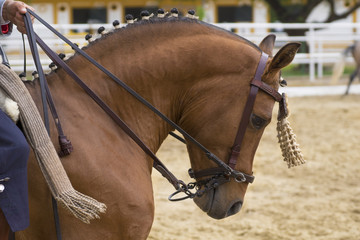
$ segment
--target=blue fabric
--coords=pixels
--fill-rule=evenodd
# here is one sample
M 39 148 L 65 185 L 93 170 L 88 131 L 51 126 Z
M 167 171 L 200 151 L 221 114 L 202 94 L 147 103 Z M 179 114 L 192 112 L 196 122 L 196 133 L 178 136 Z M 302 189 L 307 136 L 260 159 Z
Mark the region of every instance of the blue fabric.
M 29 226 L 28 188 L 27 179 L 27 164 L 29 153 L 29 146 L 23 134 L 20 130 L 3 111 L 0 110 L 0 182 L 5 187 L 4 191 L 0 194 L 0 207 L 4 214 L 13 232 L 23 230 Z M 6 178 L 11 178 L 7 181 L 1 181 L 1 180 Z

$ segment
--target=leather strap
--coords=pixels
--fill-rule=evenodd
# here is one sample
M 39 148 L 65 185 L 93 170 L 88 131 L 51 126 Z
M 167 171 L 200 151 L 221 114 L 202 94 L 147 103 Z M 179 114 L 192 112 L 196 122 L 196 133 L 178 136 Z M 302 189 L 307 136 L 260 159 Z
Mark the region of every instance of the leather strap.
M 275 101 L 280 102 L 282 99 L 282 95 L 277 91 L 273 88 L 264 82 L 262 81 L 254 81 L 250 84 L 257 87 L 265 92 L 269 95 L 274 98 Z
M 6 54 L 3 48 L 2 47 L 1 43 L 0 45 L 0 55 L 2 59 L 2 64 L 8 67 L 9 69 L 10 67 L 10 65 Z
M 251 83 L 250 91 L 242 116 L 238 129 L 238 130 L 233 146 L 231 149 L 231 153 L 228 165 L 233 169 L 235 169 L 238 157 L 240 153 L 241 146 L 250 117 L 255 101 L 259 88 L 258 86 L 261 86 L 261 77 L 265 69 L 268 56 L 266 53 L 262 52 L 260 60 L 257 67 L 255 75 Z
M 181 181 L 177 179 L 145 144 L 141 140 L 127 125 L 126 123 L 122 121 L 118 115 L 105 103 L 80 79 L 62 59 L 47 46 L 37 34 L 35 34 L 36 40 L 39 45 L 48 56 L 51 60 L 57 64 L 67 72 L 84 91 L 88 93 L 88 94 L 108 115 L 122 128 L 124 132 L 136 142 L 142 149 L 146 153 L 154 160 L 153 167 L 159 171 L 177 190 L 179 188 L 179 184 Z
M 63 157 L 68 155 L 73 151 L 73 147 L 70 140 L 67 139 L 63 132 L 59 117 L 56 110 L 51 93 L 48 87 L 47 81 L 45 81 L 45 87 L 48 105 L 54 120 L 58 133 L 58 137 L 60 148 L 59 154 L 58 152 L 59 157 Z
M 47 131 L 50 136 L 50 131 L 48 113 L 47 109 L 46 96 L 45 82 L 46 82 L 44 73 L 41 64 L 39 54 L 37 50 L 36 44 L 35 33 L 33 29 L 32 22 L 29 13 L 24 14 L 24 20 L 30 47 L 37 70 L 39 74 L 39 78 L 41 91 L 41 96 L 43 108 L 44 123 Z M 54 217 L 56 232 L 57 239 L 60 240 L 62 239 L 60 224 L 59 216 L 58 212 L 57 203 L 53 196 L 52 197 L 52 205 L 53 209 Z
M 213 168 L 205 169 L 198 171 L 195 172 L 191 169 L 189 169 L 188 173 L 190 177 L 195 179 L 199 179 L 203 177 L 220 175 L 224 173 L 222 168 L 218 167 L 217 168 Z M 253 175 L 249 175 L 244 173 L 243 174 L 246 180 L 246 182 L 250 183 L 254 183 L 253 182 L 255 178 Z

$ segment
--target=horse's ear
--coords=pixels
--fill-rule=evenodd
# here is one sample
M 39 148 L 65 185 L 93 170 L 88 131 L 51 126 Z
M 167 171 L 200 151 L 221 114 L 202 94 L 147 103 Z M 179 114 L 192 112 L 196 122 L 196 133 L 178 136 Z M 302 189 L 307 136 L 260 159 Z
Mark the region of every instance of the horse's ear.
M 276 36 L 273 34 L 269 34 L 269 35 L 265 37 L 262 41 L 259 46 L 261 50 L 270 56 L 272 56 L 272 52 L 274 47 Z
M 300 47 L 301 44 L 296 42 L 292 42 L 294 43 L 289 43 L 282 47 L 277 53 L 271 62 L 270 66 L 268 71 L 277 71 L 283 68 L 289 64 L 291 63 L 295 56 L 295 55 Z

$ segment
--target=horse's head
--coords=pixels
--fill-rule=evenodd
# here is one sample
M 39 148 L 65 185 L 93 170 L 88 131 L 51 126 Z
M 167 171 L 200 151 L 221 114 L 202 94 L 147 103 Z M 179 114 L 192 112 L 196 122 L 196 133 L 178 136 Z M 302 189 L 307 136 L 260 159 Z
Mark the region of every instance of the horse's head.
M 249 95 L 252 80 L 258 64 L 254 64 L 254 66 L 247 68 L 237 75 L 233 75 L 225 76 L 221 81 L 224 86 L 232 78 L 237 78 L 238 87 L 233 81 L 231 86 L 227 86 L 225 90 L 215 89 L 218 93 L 217 97 L 211 99 L 206 103 L 204 108 L 211 106 L 207 111 L 213 111 L 204 119 L 202 119 L 203 125 L 196 124 L 196 130 L 192 129 L 195 138 L 227 164 L 232 154 L 232 148 L 239 128 L 239 123 L 244 116 L 244 110 Z M 195 145 L 189 142 L 187 145 L 191 161 L 192 169 L 195 175 L 201 195 L 194 198 L 195 203 L 210 216 L 217 219 L 221 219 L 234 214 L 240 211 L 244 198 L 247 187 L 249 181 L 242 182 L 228 175 L 218 168 L 216 164 L 208 159 Z M 239 153 L 235 160 L 232 169 L 250 176 L 252 175 L 252 168 L 254 156 L 265 127 L 270 123 L 275 102 L 274 97 L 260 89 L 256 95 L 253 107 L 250 110 L 250 116 L 246 117 L 243 138 L 238 150 Z M 277 92 L 281 78 L 280 73 L 281 69 L 291 63 L 300 45 L 299 43 L 291 43 L 287 44 L 279 50 L 275 56 L 272 56 L 275 38 L 275 35 L 270 35 L 261 42 L 259 48 L 270 57 L 264 62 L 265 66 L 260 75 L 263 83 Z M 254 56 L 253 63 L 259 63 L 261 53 L 258 49 Z M 203 109 L 198 110 L 199 119 L 204 118 L 202 113 Z M 252 61 L 243 60 L 246 62 Z

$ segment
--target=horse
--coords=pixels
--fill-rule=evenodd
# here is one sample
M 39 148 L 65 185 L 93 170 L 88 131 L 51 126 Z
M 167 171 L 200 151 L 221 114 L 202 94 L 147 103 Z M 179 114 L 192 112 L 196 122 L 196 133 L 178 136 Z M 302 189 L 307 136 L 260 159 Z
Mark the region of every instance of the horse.
M 331 81 L 332 83 L 336 83 L 339 79 L 344 70 L 345 62 L 345 58 L 351 53 L 356 65 L 355 69 L 350 75 L 346 90 L 344 94 L 344 95 L 348 95 L 349 93 L 350 87 L 356 77 L 360 77 L 360 41 L 355 41 L 355 43 L 349 46 L 345 49 L 344 49 L 342 53 L 342 57 L 339 61 L 339 62 L 334 65 L 333 71 L 333 75 Z
M 349 78 L 349 82 L 348 83 L 347 88 L 344 95 L 348 95 L 350 87 L 355 78 L 356 77 L 360 78 L 360 41 L 355 41 L 355 43 L 344 50 L 344 55 L 347 55 L 350 51 L 352 55 L 355 62 L 356 66 L 355 70 L 353 71 Z
M 263 82 L 278 91 L 281 69 L 291 63 L 299 47 L 299 43 L 288 43 L 279 50 L 276 55 L 272 55 L 275 39 L 275 35 L 269 35 L 258 46 L 235 34 L 198 20 L 184 17 L 155 17 L 137 21 L 124 27 L 112 30 L 81 49 L 115 75 L 198 141 L 224 161 L 228 158 L 250 89 L 250 85 L 263 52 L 269 55 L 262 77 Z M 87 225 L 74 217 L 64 208 L 58 207 L 63 239 L 122 239 L 133 240 L 146 239 L 150 231 L 154 217 L 154 201 L 151 177 L 153 160 L 143 152 L 85 92 L 60 67 L 46 76 L 64 131 L 74 146 L 74 151 L 68 156 L 62 158 L 62 163 L 75 189 L 107 205 L 107 212 Z M 166 123 L 98 69 L 90 67 L 88 62 L 77 53 L 64 61 L 101 97 L 143 141 L 153 152 L 157 151 L 167 136 L 174 128 Z M 16 239 L 56 239 L 50 192 L 32 153 L 28 163 L 29 181 L 30 228 L 16 234 Z M 265 127 L 271 120 L 275 100 L 262 90 L 258 92 L 252 112 L 257 117 L 248 124 L 235 169 L 251 175 L 254 155 Z M 232 180 L 193 199 L 197 206 L 212 218 L 221 219 L 236 214 L 241 209 L 248 183 Z M 186 141 L 192 169 L 197 171 L 217 167 L 201 150 L 190 141 Z M 26 85 L 36 104 L 40 106 L 39 80 Z M 51 133 L 56 131 L 55 124 L 50 122 Z M 51 134 L 53 142 L 58 140 Z

